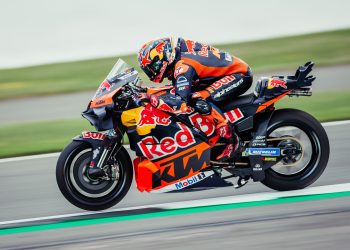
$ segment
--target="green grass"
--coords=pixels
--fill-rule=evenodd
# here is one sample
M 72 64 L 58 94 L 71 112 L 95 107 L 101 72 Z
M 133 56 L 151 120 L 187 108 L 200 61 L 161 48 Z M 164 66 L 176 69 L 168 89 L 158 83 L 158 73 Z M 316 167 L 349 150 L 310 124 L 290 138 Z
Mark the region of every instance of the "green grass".
M 240 57 L 252 66 L 253 72 L 281 69 L 293 69 L 309 60 L 313 60 L 317 66 L 322 65 L 345 64 L 350 63 L 350 29 L 280 38 L 241 43 L 235 43 L 219 45 L 217 47 Z M 104 78 L 115 62 L 117 57 L 106 58 L 64 63 L 51 64 L 32 67 L 13 69 L 0 70 L 0 99 L 6 99 L 18 97 L 43 95 L 90 90 L 96 89 L 99 84 Z M 121 56 L 126 62 L 138 69 L 136 55 Z M 145 79 L 142 73 L 141 77 Z
M 95 130 L 85 119 L 77 119 L 73 120 L 63 120 L 31 123 L 4 125 L 0 126 L 0 158 L 23 155 L 61 151 L 65 145 L 69 143 L 73 137 L 84 131 Z M 279 108 L 287 107 L 300 109 L 310 113 L 321 121 L 325 121 L 350 119 L 350 107 L 349 102 L 350 96 L 350 92 L 331 92 L 329 93 L 316 93 L 313 97 L 285 98 L 280 101 L 277 106 Z

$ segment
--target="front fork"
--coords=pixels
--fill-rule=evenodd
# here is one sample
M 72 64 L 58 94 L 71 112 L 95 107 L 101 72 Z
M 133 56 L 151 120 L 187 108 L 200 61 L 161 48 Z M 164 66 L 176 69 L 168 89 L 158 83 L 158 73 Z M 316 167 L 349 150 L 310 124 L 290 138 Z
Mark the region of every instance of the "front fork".
M 92 149 L 92 158 L 89 164 L 89 168 L 87 172 L 89 178 L 93 179 L 97 179 L 101 178 L 106 177 L 106 171 L 104 170 L 104 166 L 113 164 L 113 160 L 111 156 L 115 155 L 119 151 L 122 146 L 122 140 L 123 136 L 121 132 L 117 132 L 113 129 L 110 129 L 107 133 L 91 132 L 82 132 L 82 135 L 76 137 L 72 139 L 75 141 L 82 141 L 86 142 L 90 144 Z

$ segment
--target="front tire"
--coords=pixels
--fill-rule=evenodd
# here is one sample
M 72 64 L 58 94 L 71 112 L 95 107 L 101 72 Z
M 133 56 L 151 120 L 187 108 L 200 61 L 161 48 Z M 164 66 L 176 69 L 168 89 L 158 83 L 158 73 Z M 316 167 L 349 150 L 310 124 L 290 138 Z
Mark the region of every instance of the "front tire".
M 280 191 L 284 191 L 302 189 L 312 184 L 321 176 L 327 165 L 329 157 L 330 149 L 328 137 L 322 125 L 312 116 L 302 111 L 293 109 L 283 109 L 275 111 L 270 121 L 267 133 L 268 136 L 275 131 L 282 127 L 294 127 L 301 130 L 309 138 L 311 146 L 309 148 L 313 151 L 310 154 L 310 159 L 303 168 L 298 169 L 294 172 L 288 173 L 282 171 L 278 171 L 278 167 L 274 167 L 270 168 L 265 171 L 265 179 L 261 182 L 268 187 Z
M 123 146 L 118 152 L 115 158 L 118 171 L 118 177 L 115 181 L 109 180 L 100 180 L 102 181 L 91 180 L 86 174 L 89 163 L 91 160 L 91 147 L 88 143 L 81 141 L 72 141 L 62 152 L 58 160 L 56 168 L 56 178 L 58 186 L 61 192 L 68 201 L 74 205 L 82 209 L 94 211 L 103 210 L 111 207 L 121 201 L 128 191 L 132 182 L 133 174 L 132 164 L 129 155 Z

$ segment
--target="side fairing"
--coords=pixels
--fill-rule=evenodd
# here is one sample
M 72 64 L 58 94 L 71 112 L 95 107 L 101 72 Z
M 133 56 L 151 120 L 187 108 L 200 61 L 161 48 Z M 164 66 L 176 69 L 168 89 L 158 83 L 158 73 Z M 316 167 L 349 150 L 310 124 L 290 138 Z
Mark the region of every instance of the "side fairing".
M 189 178 L 197 174 L 210 164 L 211 145 L 215 144 L 217 137 L 215 134 L 215 127 L 208 120 L 196 113 L 184 116 L 180 118 L 155 109 L 150 104 L 146 106 L 123 112 L 122 117 L 122 121 L 123 125 L 129 128 L 130 132 L 129 136 L 139 137 L 134 141 L 136 154 L 139 158 L 134 163 L 137 187 L 141 191 L 149 191 L 156 190 Z

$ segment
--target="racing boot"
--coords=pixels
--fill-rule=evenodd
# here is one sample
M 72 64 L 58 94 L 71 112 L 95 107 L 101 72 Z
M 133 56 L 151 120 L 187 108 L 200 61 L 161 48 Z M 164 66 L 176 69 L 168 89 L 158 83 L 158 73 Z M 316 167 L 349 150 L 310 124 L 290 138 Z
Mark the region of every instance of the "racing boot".
M 233 132 L 229 124 L 227 124 L 217 129 L 219 135 L 227 140 L 227 144 L 224 150 L 216 159 L 217 160 L 223 162 L 233 158 L 237 155 L 242 152 L 242 142 L 240 138 L 237 134 Z

